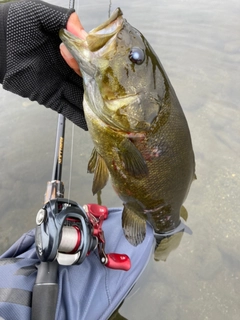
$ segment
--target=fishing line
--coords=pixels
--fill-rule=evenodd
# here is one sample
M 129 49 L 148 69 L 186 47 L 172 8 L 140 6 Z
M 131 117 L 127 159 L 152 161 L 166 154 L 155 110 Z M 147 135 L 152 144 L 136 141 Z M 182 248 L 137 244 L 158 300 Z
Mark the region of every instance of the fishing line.
M 75 0 L 69 0 L 69 9 L 73 9 L 75 6 Z
M 112 2 L 111 0 L 109 1 L 109 5 L 108 18 L 109 18 L 111 14 Z

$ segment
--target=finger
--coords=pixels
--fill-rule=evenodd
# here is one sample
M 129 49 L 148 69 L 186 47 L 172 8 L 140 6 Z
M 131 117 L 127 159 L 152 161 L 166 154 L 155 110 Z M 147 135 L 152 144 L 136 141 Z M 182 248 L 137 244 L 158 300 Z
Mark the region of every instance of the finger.
M 62 56 L 66 62 L 69 66 L 71 68 L 79 75 L 81 76 L 81 73 L 77 62 L 71 54 L 63 43 L 61 43 L 60 46 L 60 52 Z
M 85 39 L 87 35 L 87 33 L 84 29 L 76 13 L 75 12 L 70 15 L 70 16 L 66 26 L 67 30 L 73 34 L 81 38 L 81 39 Z
M 87 35 L 87 33 L 84 29 L 76 13 L 75 12 L 70 15 L 70 16 L 66 26 L 67 30 L 73 34 L 81 38 L 81 39 L 85 39 Z M 61 44 L 60 46 L 60 50 L 61 54 L 67 63 L 77 74 L 81 76 L 81 73 L 78 64 L 66 47 L 64 44 Z

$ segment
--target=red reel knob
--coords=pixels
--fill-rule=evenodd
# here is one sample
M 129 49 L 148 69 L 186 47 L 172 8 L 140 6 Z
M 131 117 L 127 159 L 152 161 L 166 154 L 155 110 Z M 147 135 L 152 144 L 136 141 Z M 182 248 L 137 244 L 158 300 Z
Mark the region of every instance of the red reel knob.
M 110 253 L 106 255 L 108 259 L 107 263 L 106 264 L 105 263 L 106 267 L 113 269 L 117 269 L 127 271 L 131 268 L 131 261 L 129 257 L 125 254 Z
M 106 206 L 103 206 L 95 204 L 87 204 L 82 207 L 86 210 L 85 211 L 91 214 L 97 218 L 100 218 L 100 216 L 104 215 L 104 220 L 107 219 L 108 215 L 108 210 Z

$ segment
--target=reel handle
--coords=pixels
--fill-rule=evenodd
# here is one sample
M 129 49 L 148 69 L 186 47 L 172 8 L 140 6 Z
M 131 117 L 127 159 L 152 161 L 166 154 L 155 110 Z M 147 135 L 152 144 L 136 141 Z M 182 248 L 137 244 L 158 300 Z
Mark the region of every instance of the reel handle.
M 131 261 L 129 257 L 125 254 L 112 253 L 108 253 L 107 255 L 106 253 L 107 261 L 105 264 L 105 266 L 112 269 L 116 269 L 120 270 L 127 271 L 131 268 Z

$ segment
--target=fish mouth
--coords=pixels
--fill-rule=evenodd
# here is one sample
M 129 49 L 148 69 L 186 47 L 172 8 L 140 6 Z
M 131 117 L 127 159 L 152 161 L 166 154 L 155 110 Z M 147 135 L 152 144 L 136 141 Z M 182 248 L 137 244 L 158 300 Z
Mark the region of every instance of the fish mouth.
M 115 49 L 115 44 L 114 40 L 118 33 L 123 28 L 124 22 L 123 14 L 120 8 L 117 8 L 107 20 L 103 23 L 89 32 L 85 40 L 79 38 L 71 33 L 65 29 L 61 29 L 59 32 L 59 36 L 62 41 L 78 63 L 78 64 L 84 77 L 84 73 L 89 76 L 94 77 L 97 68 L 96 65 L 96 60 L 108 52 L 113 52 Z
M 85 53 L 84 59 L 87 59 L 86 50 L 91 52 L 95 52 L 105 47 L 106 44 L 122 29 L 123 25 L 123 14 L 120 8 L 117 8 L 106 21 L 90 31 L 87 36 L 85 40 L 80 39 L 65 29 L 61 29 L 59 33 L 60 38 L 69 50 L 73 55 L 76 60 L 78 60 L 79 53 L 79 49 Z
M 122 16 L 123 14 L 120 8 L 117 8 L 105 22 L 101 24 L 97 27 L 90 31 L 87 37 L 86 36 L 86 40 L 88 44 L 88 49 L 93 52 L 94 52 L 104 47 L 109 40 L 119 32 L 122 28 L 123 24 L 123 20 L 124 20 Z

